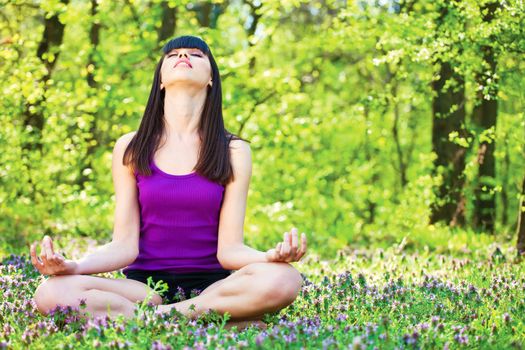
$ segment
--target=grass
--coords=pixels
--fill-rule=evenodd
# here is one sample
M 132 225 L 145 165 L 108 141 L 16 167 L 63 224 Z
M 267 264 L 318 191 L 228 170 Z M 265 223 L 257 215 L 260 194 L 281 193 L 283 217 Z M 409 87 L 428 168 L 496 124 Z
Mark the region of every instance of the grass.
M 84 320 L 78 316 L 78 309 L 58 307 L 53 315 L 46 317 L 39 314 L 31 298 L 36 287 L 44 277 L 33 268 L 27 254 L 5 256 L 0 267 L 0 285 L 3 292 L 0 304 L 0 348 L 77 349 L 99 347 L 119 349 L 134 348 L 155 349 L 220 348 L 310 348 L 399 349 L 436 348 L 523 349 L 525 334 L 525 277 L 523 264 L 514 262 L 515 252 L 513 246 L 479 240 L 478 244 L 470 237 L 471 249 L 457 246 L 457 251 L 433 249 L 408 249 L 407 239 L 387 248 L 372 247 L 365 249 L 346 248 L 338 251 L 333 260 L 323 260 L 310 251 L 300 263 L 292 263 L 303 273 L 304 283 L 303 288 L 295 302 L 279 312 L 266 315 L 267 329 L 250 328 L 240 331 L 235 328 L 227 331 L 224 327 L 227 317 L 211 313 L 192 321 L 177 313 L 158 315 L 153 313 L 152 304 L 145 304 L 142 312 L 132 320 L 103 318 Z M 116 278 L 122 277 L 120 271 L 98 275 Z M 85 247 L 89 250 L 89 244 L 77 245 Z M 80 250 L 72 255 L 83 255 Z

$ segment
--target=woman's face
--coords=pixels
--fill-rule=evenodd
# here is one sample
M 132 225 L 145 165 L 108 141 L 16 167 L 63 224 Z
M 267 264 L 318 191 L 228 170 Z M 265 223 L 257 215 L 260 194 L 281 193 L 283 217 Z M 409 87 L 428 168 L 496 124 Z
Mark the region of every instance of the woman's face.
M 194 48 L 176 48 L 167 53 L 164 58 L 161 68 L 161 87 L 167 89 L 184 87 L 200 89 L 206 88 L 212 79 L 211 74 L 211 65 L 209 59 L 200 49 Z M 181 60 L 187 60 L 189 64 L 183 62 L 177 63 Z

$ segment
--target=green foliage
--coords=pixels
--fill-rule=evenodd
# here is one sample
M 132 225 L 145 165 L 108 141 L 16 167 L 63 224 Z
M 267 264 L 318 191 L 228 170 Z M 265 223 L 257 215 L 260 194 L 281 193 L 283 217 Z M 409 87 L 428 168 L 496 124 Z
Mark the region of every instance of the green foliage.
M 0 346 L 11 348 L 118 348 L 175 348 L 193 347 L 222 348 L 237 347 L 262 349 L 301 347 L 308 345 L 314 348 L 330 347 L 401 348 L 422 348 L 465 347 L 511 349 L 522 347 L 525 328 L 525 302 L 522 291 L 524 267 L 513 259 L 516 249 L 508 244 L 490 244 L 473 232 L 466 234 L 470 240 L 465 241 L 461 233 L 448 237 L 451 242 L 463 240 L 471 249 L 443 252 L 425 250 L 411 251 L 407 240 L 398 245 L 385 248 L 364 247 L 339 250 L 335 258 L 323 261 L 317 254 L 312 254 L 299 264 L 303 279 L 303 286 L 292 304 L 278 311 L 265 314 L 263 320 L 268 328 L 265 332 L 253 327 L 242 330 L 224 329 L 231 313 L 220 314 L 214 309 L 192 321 L 172 308 L 167 312 L 156 312 L 151 304 L 136 303 L 144 307 L 130 318 L 105 316 L 84 318 L 79 315 L 85 312 L 86 305 L 57 307 L 49 316 L 40 315 L 32 298 L 41 278 L 31 264 L 28 255 L 12 256 L 2 260 L 0 266 L 0 286 L 3 291 L 0 308 L 6 312 L 0 313 Z M 110 273 L 107 277 L 120 278 L 117 273 Z M 436 227 L 434 236 L 442 236 Z
M 496 187 L 489 195 L 497 196 L 497 231 L 505 235 L 514 230 L 521 181 L 524 167 L 523 62 L 520 58 L 525 50 L 523 30 L 523 4 L 517 0 L 501 3 L 492 22 L 484 21 L 480 8 L 486 1 L 425 1 L 393 3 L 282 1 L 271 0 L 254 10 L 245 4 L 213 2 L 223 10 L 210 28 L 198 25 L 201 8 L 187 2 L 168 2 L 177 9 L 177 34 L 196 34 L 208 41 L 218 62 L 223 82 L 224 121 L 229 129 L 252 141 L 253 173 L 248 200 L 245 231 L 247 243 L 266 250 L 282 238 L 282 233 L 294 226 L 307 233 L 310 248 L 324 247 L 320 253 L 332 257 L 337 247 L 358 243 L 397 244 L 405 235 L 415 244 L 434 246 L 441 242 L 426 225 L 430 207 L 435 200 L 431 190 L 440 182 L 440 176 L 431 177 L 433 154 L 431 147 L 432 82 L 437 78 L 437 60 L 450 60 L 465 80 L 467 114 L 479 102 L 476 93 L 481 90 L 484 99 L 498 99 L 498 121 L 496 129 L 479 130 L 471 123 L 465 127 L 472 133 L 466 139 L 453 132 L 449 138 L 467 148 L 466 211 L 473 209 L 477 146 L 483 141 L 496 142 L 497 177 L 483 181 Z M 0 88 L 4 92 L 0 117 L 0 228 L 4 233 L 0 238 L 4 251 L 18 251 L 45 234 L 83 236 L 105 241 L 111 237 L 115 199 L 111 174 L 111 152 L 116 138 L 137 128 L 146 103 L 161 45 L 157 31 L 162 23 L 162 1 L 100 2 L 96 16 L 90 14 L 90 2 L 45 1 L 36 3 L 6 4 L 0 11 L 8 21 L 1 21 Z M 42 37 L 42 19 L 57 13 L 65 28 L 63 43 L 39 59 L 36 52 Z M 485 45 L 494 47 L 498 63 L 497 75 L 491 77 L 481 58 Z M 43 115 L 42 130 L 23 122 L 29 112 Z M 93 23 L 101 24 L 100 43 L 94 48 L 88 35 Z M 46 63 L 55 62 L 50 79 L 46 81 Z M 256 13 L 255 33 L 248 27 Z M 439 10 L 446 7 L 447 15 L 440 19 Z M 42 143 L 42 150 L 24 147 Z M 93 74 L 94 86 L 88 84 L 88 74 Z M 480 73 L 483 83 L 475 79 Z

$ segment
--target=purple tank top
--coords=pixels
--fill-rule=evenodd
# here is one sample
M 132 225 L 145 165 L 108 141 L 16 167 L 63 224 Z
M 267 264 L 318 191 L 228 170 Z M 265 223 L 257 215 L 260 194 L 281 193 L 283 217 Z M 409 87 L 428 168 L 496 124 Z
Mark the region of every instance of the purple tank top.
M 130 269 L 163 271 L 177 273 L 228 271 L 223 268 L 216 257 L 217 251 L 219 215 L 224 193 L 224 186 L 210 180 L 194 172 L 182 175 L 169 174 L 158 168 L 154 161 L 150 159 L 151 176 L 143 176 L 135 172 L 137 182 L 140 217 L 139 253 L 135 261 L 121 271 L 125 274 Z

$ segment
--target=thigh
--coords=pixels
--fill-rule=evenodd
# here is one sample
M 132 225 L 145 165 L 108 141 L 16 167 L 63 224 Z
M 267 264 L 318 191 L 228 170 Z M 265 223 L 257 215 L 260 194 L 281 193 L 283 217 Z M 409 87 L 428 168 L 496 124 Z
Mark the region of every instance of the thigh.
M 162 297 L 156 293 L 146 284 L 136 280 L 121 278 L 114 279 L 89 275 L 56 275 L 48 278 L 41 286 L 45 288 L 51 288 L 58 296 L 60 292 L 69 294 L 71 290 L 77 289 L 82 290 L 86 290 L 95 289 L 114 293 L 122 296 L 133 302 L 142 302 L 146 297 L 148 292 L 152 292 L 153 296 L 150 301 L 156 304 L 162 303 Z
M 193 285 L 192 287 L 198 290 L 198 294 L 202 294 L 205 290 L 209 290 L 210 286 L 215 285 L 215 286 L 221 284 L 224 280 L 232 275 L 233 271 L 226 271 L 222 273 L 206 274 L 198 277 L 198 282 Z
M 241 275 L 245 273 L 245 271 L 243 267 L 242 269 L 238 270 L 232 270 L 229 276 L 213 282 L 214 283 L 211 283 L 202 290 L 201 295 L 206 294 L 222 285 L 225 281 L 230 281 L 235 280 Z
M 205 294 L 226 284 L 227 287 L 236 285 L 236 280 L 240 277 L 246 275 L 258 275 L 263 280 L 279 276 L 286 271 L 292 272 L 295 268 L 287 262 L 259 262 L 253 263 L 244 266 L 238 270 L 233 270 L 231 274 L 225 278 L 213 283 L 203 290 L 201 294 Z
M 249 264 L 244 266 L 238 270 L 232 270 L 230 275 L 226 277 L 211 284 L 200 293 L 202 294 L 206 294 L 224 284 L 235 283 L 237 279 L 241 276 L 246 275 L 250 275 L 258 272 L 264 270 L 264 268 L 273 264 L 271 263 L 266 263 L 260 262 L 262 263 L 255 263 Z

